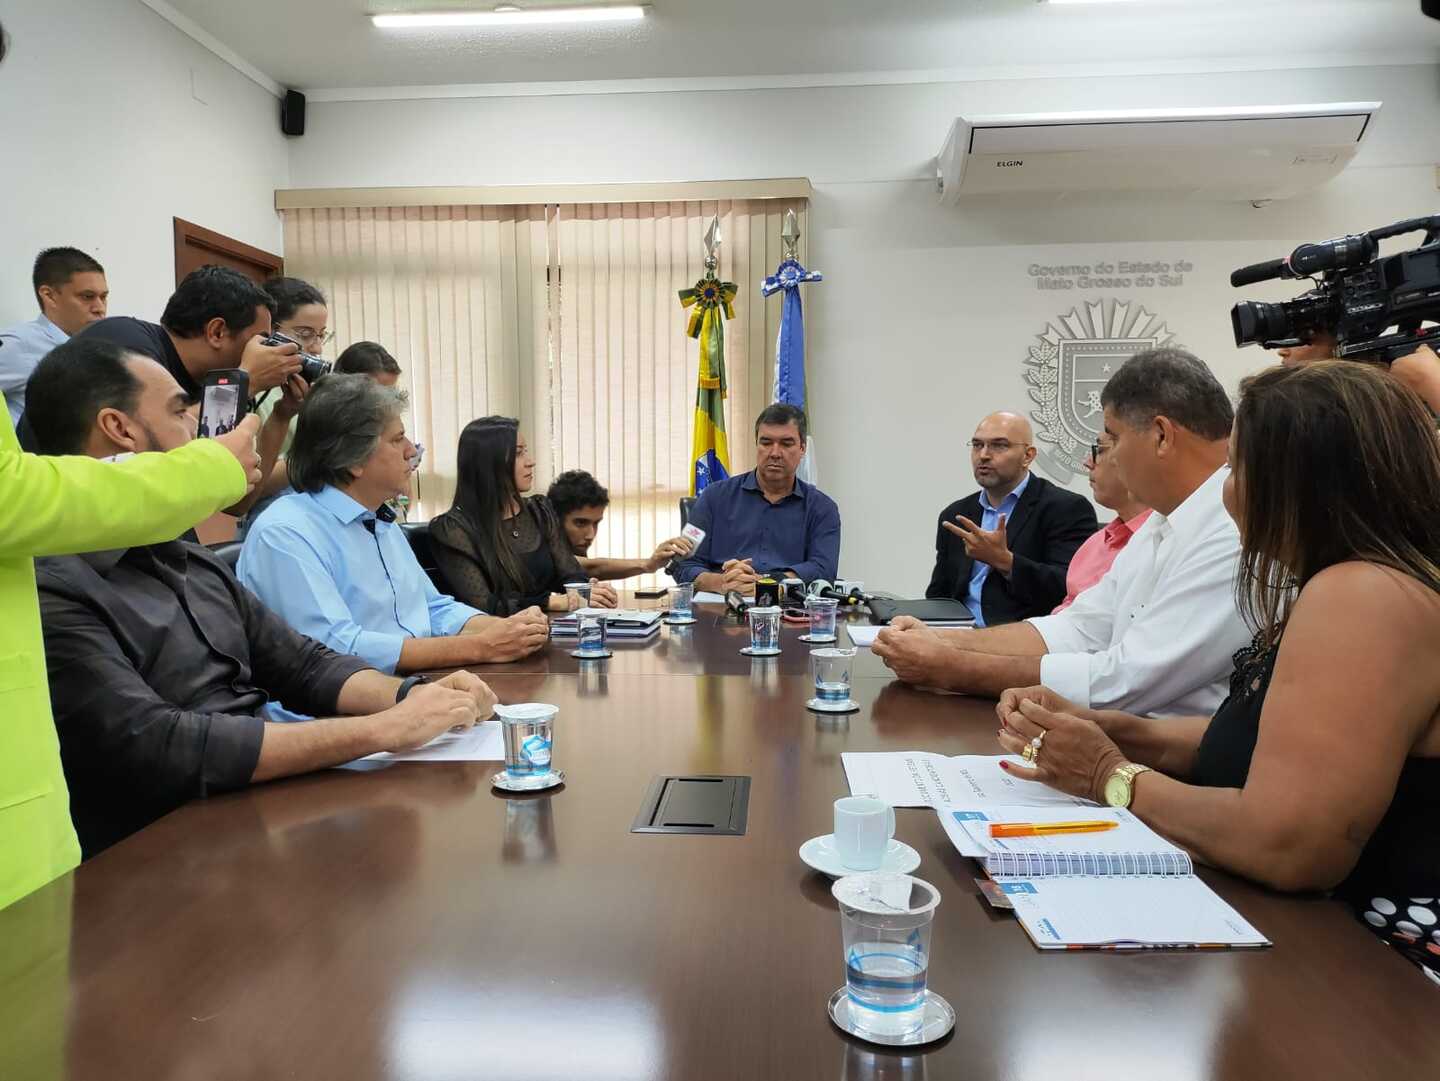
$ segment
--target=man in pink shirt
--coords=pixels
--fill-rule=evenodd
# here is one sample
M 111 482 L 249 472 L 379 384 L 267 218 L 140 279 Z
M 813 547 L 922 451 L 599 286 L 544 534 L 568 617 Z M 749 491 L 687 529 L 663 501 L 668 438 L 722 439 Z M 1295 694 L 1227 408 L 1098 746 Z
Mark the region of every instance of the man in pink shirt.
M 1153 511 L 1139 502 L 1120 481 L 1113 460 L 1108 454 L 1108 437 L 1101 433 L 1098 443 L 1093 444 L 1086 464 L 1090 474 L 1089 481 L 1095 502 L 1101 506 L 1116 511 L 1116 518 L 1086 540 L 1076 552 L 1070 563 L 1066 577 L 1067 595 L 1051 614 L 1060 612 L 1069 606 L 1081 592 L 1096 584 L 1108 571 L 1119 553 Z

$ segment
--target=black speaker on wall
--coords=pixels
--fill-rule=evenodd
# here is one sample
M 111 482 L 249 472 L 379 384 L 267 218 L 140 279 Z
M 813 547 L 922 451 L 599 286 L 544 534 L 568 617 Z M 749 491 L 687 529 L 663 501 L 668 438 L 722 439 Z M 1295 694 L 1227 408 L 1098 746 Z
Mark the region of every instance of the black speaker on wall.
M 295 90 L 287 90 L 280 104 L 280 123 L 283 134 L 291 136 L 299 136 L 304 134 L 305 122 L 306 99 L 304 94 Z

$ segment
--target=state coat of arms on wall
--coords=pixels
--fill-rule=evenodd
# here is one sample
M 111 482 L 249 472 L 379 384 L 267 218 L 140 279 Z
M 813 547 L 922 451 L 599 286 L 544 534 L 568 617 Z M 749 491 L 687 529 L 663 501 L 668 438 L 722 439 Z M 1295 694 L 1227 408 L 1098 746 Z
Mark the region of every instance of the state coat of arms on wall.
M 1102 390 L 1112 374 L 1135 352 L 1166 345 L 1178 345 L 1163 320 L 1138 303 L 1109 298 L 1077 307 L 1049 324 L 1029 349 L 1024 376 L 1030 398 L 1037 407 L 1030 415 L 1036 426 L 1039 462 L 1054 481 L 1064 484 L 1083 471 L 1090 445 L 1103 430 Z

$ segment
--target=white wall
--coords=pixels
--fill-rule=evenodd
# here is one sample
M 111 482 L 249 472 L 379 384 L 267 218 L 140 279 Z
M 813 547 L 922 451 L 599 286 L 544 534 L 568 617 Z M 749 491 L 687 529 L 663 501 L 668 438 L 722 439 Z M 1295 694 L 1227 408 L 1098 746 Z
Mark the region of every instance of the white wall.
M 273 205 L 273 189 L 288 186 L 288 141 L 278 132 L 278 100 L 135 0 L 17 0 L 0 8 L 11 49 L 0 66 L 0 230 L 5 256 L 0 261 L 0 327 L 36 314 L 29 276 L 34 254 L 48 245 L 74 245 L 92 254 L 105 266 L 111 290 L 110 312 L 157 319 L 174 286 L 173 217 L 180 217 L 275 253 L 280 251 L 281 231 Z
M 918 592 L 928 579 L 935 514 L 946 502 L 975 489 L 961 445 L 983 413 L 1000 408 L 1031 408 L 1023 376 L 1028 349 L 1048 326 L 1077 305 L 1111 299 L 1134 302 L 1163 317 L 1178 339 L 1208 359 L 1227 386 L 1264 361 L 1258 350 L 1234 350 L 1227 311 L 1236 298 L 1290 296 L 1275 286 L 1236 292 L 1227 283 L 1233 267 L 1287 253 L 1296 243 L 1369 228 L 1440 208 L 1433 172 L 1440 155 L 1440 94 L 1433 66 L 754 91 L 311 104 L 308 133 L 291 147 L 291 184 L 296 187 L 665 181 L 807 175 L 816 184 L 809 263 L 827 277 L 806 294 L 810 339 L 810 402 L 818 438 L 820 479 L 847 515 L 841 570 L 880 588 Z M 1146 197 L 1079 197 L 937 206 L 931 162 L 956 114 L 1119 107 L 1283 103 L 1372 99 L 1386 104 L 1363 154 L 1341 178 L 1312 196 L 1265 208 Z M 1190 261 L 1182 286 L 1052 292 L 1037 289 L 1028 266 L 1122 260 Z

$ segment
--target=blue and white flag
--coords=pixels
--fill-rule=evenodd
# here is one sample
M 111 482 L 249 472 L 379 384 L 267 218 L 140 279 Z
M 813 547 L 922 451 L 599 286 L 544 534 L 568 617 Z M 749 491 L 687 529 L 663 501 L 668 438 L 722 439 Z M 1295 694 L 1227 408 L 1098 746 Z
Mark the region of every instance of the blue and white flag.
M 806 395 L 803 309 L 799 286 L 806 283 L 823 281 L 823 275 L 808 270 L 792 257 L 785 257 L 777 267 L 775 274 L 764 279 L 761 287 L 762 297 L 769 297 L 778 291 L 783 292 L 781 318 L 776 344 L 776 363 L 774 377 L 774 400 L 804 408 Z M 800 478 L 808 483 L 815 483 L 813 432 L 807 442 L 806 453 L 798 471 Z

